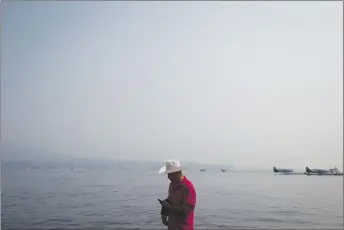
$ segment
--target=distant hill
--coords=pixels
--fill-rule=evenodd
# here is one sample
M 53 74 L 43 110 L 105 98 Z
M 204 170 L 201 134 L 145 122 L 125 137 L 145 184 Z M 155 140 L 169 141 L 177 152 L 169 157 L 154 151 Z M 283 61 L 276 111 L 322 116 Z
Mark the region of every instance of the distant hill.
M 132 168 L 136 170 L 142 170 L 140 169 L 148 170 L 157 171 L 163 166 L 163 162 L 137 161 L 116 161 L 104 158 L 87 158 L 67 157 L 63 158 L 59 157 L 60 158 L 50 158 L 35 160 L 31 159 L 17 160 L 4 160 L 2 167 L 5 169 L 25 169 L 29 168 L 34 169 L 69 169 L 73 168 L 92 169 L 109 169 L 114 168 L 119 169 L 127 169 Z M 183 166 L 185 170 L 198 171 L 202 168 L 206 168 L 212 171 L 218 171 L 223 167 L 230 171 L 234 169 L 234 167 L 223 165 L 215 165 L 201 164 L 190 162 L 185 162 Z
M 162 161 L 136 160 L 115 160 L 99 157 L 82 157 L 74 156 L 70 154 L 56 153 L 46 149 L 41 149 L 30 147 L 23 147 L 18 144 L 0 144 L 1 160 L 3 161 L 2 168 L 25 169 L 29 168 L 34 169 L 62 169 L 78 168 L 93 169 L 97 168 L 100 169 L 121 168 L 125 169 L 129 168 L 142 169 L 157 170 L 165 163 Z M 225 168 L 229 171 L 234 170 L 234 167 L 229 165 L 202 164 L 193 162 L 183 161 L 181 163 L 186 170 L 198 171 L 202 168 L 206 168 L 213 171 Z

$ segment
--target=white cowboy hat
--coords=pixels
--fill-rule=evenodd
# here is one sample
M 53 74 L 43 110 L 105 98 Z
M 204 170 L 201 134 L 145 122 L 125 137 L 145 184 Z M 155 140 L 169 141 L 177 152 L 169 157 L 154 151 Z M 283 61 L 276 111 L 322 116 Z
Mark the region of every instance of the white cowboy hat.
M 176 159 L 172 159 L 174 160 L 170 160 L 166 161 L 164 166 L 160 168 L 159 173 L 160 174 L 167 174 L 177 172 L 182 170 L 182 168 L 180 164 L 180 161 Z

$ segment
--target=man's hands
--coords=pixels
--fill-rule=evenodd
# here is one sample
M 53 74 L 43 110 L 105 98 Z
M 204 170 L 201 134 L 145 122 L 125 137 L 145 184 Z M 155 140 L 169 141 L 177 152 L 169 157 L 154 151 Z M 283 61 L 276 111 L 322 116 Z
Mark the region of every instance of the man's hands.
M 166 226 L 168 226 L 168 221 L 166 216 L 161 215 L 161 219 L 163 224 Z
M 165 200 L 162 202 L 162 206 L 165 208 L 171 208 L 171 204 L 168 202 L 166 201 L 168 200 Z
M 161 201 L 163 200 L 158 199 L 159 202 L 163 208 L 162 207 L 161 216 L 162 223 L 166 226 L 168 226 L 168 219 L 167 215 L 168 215 L 167 213 L 169 212 L 166 212 L 167 210 L 164 211 L 164 209 L 172 207 L 171 206 L 167 200 L 168 199 Z

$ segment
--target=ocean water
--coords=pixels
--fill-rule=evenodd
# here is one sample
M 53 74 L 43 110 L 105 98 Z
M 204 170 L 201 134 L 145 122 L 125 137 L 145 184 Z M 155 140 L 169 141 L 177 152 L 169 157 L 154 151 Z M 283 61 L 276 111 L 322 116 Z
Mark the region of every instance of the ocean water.
M 2 209 L 1 229 L 107 229 L 166 229 L 161 223 L 159 216 L 160 208 L 156 198 L 166 198 L 169 181 L 166 177 L 157 174 L 158 168 L 137 168 L 128 166 L 111 169 L 89 170 L 76 169 L 72 171 L 64 169 L 58 170 L 39 169 L 35 170 L 24 170 L 20 169 L 2 170 L 2 197 L 1 201 Z M 197 194 L 197 204 L 195 214 L 195 229 L 251 229 L 255 228 L 270 229 L 343 229 L 343 177 L 337 176 L 276 175 L 272 173 L 248 173 L 232 172 L 222 173 L 216 170 L 204 172 L 196 170 L 190 170 L 184 173 L 194 184 Z

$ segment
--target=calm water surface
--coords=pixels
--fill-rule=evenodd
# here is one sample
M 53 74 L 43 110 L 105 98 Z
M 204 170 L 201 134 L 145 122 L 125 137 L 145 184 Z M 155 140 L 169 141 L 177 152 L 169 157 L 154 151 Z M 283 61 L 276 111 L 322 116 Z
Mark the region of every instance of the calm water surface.
M 166 177 L 157 175 L 157 169 L 135 169 L 130 167 L 125 169 L 93 170 L 2 170 L 2 220 L 1 225 L 3 229 L 50 229 L 54 228 L 69 229 L 91 228 L 114 229 L 164 229 L 160 222 L 159 215 L 160 210 L 156 198 L 165 198 L 168 187 L 168 181 Z M 196 229 L 260 228 L 277 229 L 343 229 L 343 176 L 316 176 L 294 175 L 285 176 L 266 173 L 210 172 L 201 172 L 195 170 L 185 173 L 195 185 L 197 196 L 197 206 L 195 216 Z

